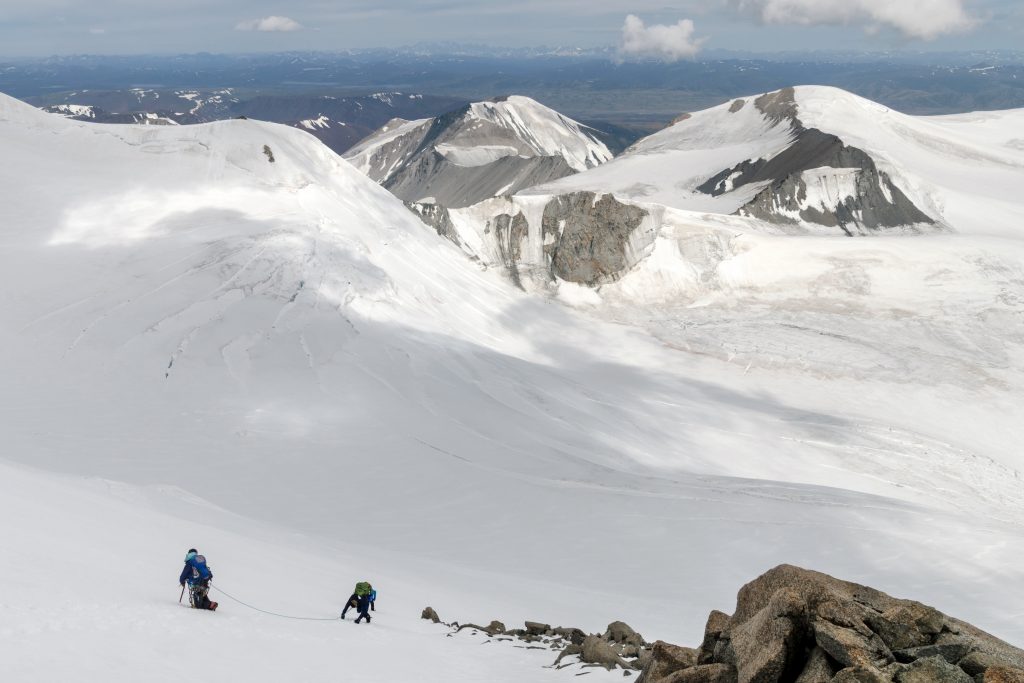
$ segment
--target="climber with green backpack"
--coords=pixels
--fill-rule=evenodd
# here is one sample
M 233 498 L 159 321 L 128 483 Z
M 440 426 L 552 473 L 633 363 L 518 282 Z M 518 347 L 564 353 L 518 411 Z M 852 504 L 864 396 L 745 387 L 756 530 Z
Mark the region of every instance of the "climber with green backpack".
M 364 581 L 356 583 L 355 590 L 348 600 L 340 616 L 341 619 L 345 619 L 345 616 L 349 608 L 355 608 L 358 614 L 355 623 L 359 623 L 365 617 L 366 623 L 370 624 L 371 618 L 368 612 L 370 606 L 371 594 L 374 592 L 371 584 Z

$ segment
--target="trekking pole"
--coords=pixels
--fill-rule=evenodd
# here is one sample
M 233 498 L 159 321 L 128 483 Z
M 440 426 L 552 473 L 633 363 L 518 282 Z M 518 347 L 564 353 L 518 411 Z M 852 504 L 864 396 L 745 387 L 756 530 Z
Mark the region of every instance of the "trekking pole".
M 179 597 L 179 604 L 180 604 L 183 598 L 184 591 L 185 589 L 184 585 L 182 585 L 181 593 Z

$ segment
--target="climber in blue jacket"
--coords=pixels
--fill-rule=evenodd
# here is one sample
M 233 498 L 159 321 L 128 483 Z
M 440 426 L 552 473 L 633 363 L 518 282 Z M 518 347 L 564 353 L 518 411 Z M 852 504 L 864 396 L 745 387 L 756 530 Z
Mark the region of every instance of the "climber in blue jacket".
M 179 584 L 184 587 L 187 583 L 189 589 L 191 606 L 198 609 L 216 610 L 218 603 L 210 600 L 208 596 L 210 580 L 214 577 L 204 556 L 199 554 L 196 549 L 192 548 L 188 552 L 185 558 L 185 565 L 179 577 Z

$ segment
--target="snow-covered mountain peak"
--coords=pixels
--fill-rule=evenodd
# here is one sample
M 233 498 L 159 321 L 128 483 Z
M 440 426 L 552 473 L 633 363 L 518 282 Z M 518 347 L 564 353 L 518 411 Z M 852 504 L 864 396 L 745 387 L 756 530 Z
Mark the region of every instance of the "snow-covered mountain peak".
M 610 160 L 613 156 L 591 129 L 527 97 L 514 96 L 471 104 L 434 119 L 391 122 L 348 152 L 346 158 L 401 199 L 412 202 L 428 201 L 446 206 L 466 206 L 491 197 L 510 194 L 533 185 L 546 182 L 595 167 Z
M 467 116 L 503 127 L 530 147 L 535 156 L 560 156 L 576 171 L 583 171 L 609 161 L 613 156 L 606 146 L 596 138 L 592 129 L 528 97 L 522 96 L 510 96 L 471 104 Z

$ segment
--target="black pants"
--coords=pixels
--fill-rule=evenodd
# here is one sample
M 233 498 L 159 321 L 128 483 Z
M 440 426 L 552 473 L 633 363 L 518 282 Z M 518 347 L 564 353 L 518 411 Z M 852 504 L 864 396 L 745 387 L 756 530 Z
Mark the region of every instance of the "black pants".
M 358 623 L 365 618 L 368 623 L 372 620 L 368 612 L 370 605 L 369 596 L 362 596 L 357 598 L 357 608 L 359 615 L 355 621 Z
M 209 579 L 195 581 L 190 587 L 190 594 L 193 608 L 210 610 L 211 602 L 208 596 L 209 588 Z
M 341 614 L 341 618 L 344 619 L 347 612 L 350 608 L 357 608 L 359 598 L 356 594 L 352 594 L 348 600 Z

